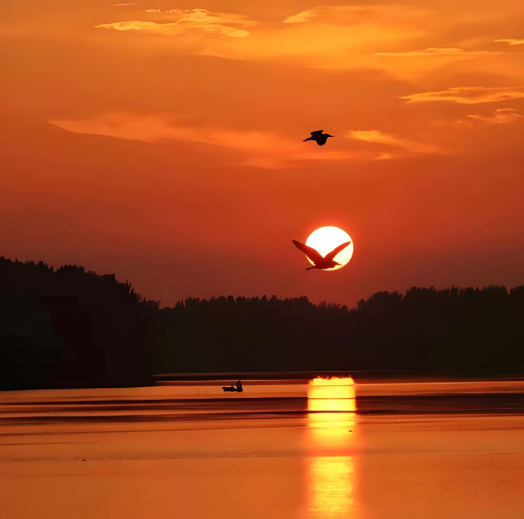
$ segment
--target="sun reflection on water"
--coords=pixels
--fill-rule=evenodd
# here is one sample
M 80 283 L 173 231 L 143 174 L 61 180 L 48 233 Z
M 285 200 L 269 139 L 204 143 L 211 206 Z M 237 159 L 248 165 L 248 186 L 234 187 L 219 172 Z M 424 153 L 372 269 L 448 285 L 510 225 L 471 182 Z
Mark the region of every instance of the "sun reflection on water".
M 352 514 L 354 466 L 352 456 L 343 456 L 341 457 L 316 457 L 311 460 L 309 473 L 310 477 L 309 503 L 306 518 L 350 518 Z
M 353 380 L 350 376 L 346 378 L 335 378 L 325 379 L 317 378 L 309 382 L 308 391 L 308 408 L 309 426 L 313 429 L 318 429 L 322 432 L 316 435 L 319 443 L 321 444 L 322 440 L 333 439 L 333 437 L 342 435 L 345 440 L 348 427 L 354 424 L 356 408 L 355 388 Z
M 310 382 L 308 389 L 308 423 L 313 451 L 332 451 L 332 455 L 318 455 L 308 458 L 308 501 L 305 517 L 309 519 L 318 518 L 350 518 L 352 514 L 354 475 L 354 461 L 352 456 L 342 455 L 353 442 L 353 428 L 355 424 L 356 403 L 354 381 L 349 377 L 347 378 L 315 379 Z

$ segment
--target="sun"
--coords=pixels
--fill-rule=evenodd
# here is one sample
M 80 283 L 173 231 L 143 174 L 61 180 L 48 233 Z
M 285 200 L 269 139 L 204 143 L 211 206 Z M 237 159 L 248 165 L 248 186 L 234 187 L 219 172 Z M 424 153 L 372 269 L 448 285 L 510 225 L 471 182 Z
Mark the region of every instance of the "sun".
M 341 265 L 328 269 L 323 270 L 330 271 L 340 269 L 349 262 L 353 254 L 354 247 L 352 239 L 346 232 L 339 228 L 331 226 L 327 226 L 316 229 L 307 239 L 306 244 L 307 245 L 315 249 L 323 256 L 324 256 L 343 243 L 350 241 L 352 242 L 333 259 Z M 313 262 L 307 258 L 310 263 L 313 264 Z

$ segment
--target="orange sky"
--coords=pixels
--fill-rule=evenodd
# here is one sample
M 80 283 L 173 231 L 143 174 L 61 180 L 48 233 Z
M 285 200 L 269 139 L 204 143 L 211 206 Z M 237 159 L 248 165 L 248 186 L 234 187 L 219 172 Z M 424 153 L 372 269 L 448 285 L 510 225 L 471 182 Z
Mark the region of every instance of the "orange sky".
M 430 286 L 505 284 L 511 286 L 524 283 L 524 145 L 524 4 L 511 0 L 440 0 L 394 3 L 309 2 L 296 0 L 174 2 L 165 0 L 112 3 L 104 0 L 8 0 L 0 5 L 0 104 L 0 254 L 10 258 L 43 260 L 54 265 L 73 263 L 132 282 L 141 294 L 168 304 L 189 296 L 248 295 L 309 296 L 313 301 L 327 300 L 351 305 L 379 290 L 402 290 L 414 285 Z M 335 272 L 305 271 L 307 262 L 290 240 L 304 241 L 317 226 L 338 225 L 353 237 L 356 252 L 348 266 Z M 323 147 L 300 141 L 319 128 L 337 137 Z

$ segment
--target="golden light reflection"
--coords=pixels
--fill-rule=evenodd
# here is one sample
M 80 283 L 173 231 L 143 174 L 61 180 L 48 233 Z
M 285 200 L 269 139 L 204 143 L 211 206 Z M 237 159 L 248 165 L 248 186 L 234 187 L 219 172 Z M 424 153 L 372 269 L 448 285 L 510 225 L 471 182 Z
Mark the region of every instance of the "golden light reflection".
M 344 439 L 349 429 L 354 423 L 356 408 L 356 400 L 355 385 L 352 377 L 337 377 L 323 378 L 319 377 L 310 381 L 308 387 L 308 407 L 309 427 L 320 431 L 317 440 L 321 443 L 323 438 L 332 440 L 336 437 L 342 435 Z
M 343 378 L 334 377 L 327 379 L 318 378 L 310 381 L 308 388 L 308 422 L 313 453 L 320 450 L 323 454 L 332 450 L 332 455 L 314 455 L 308 459 L 308 501 L 305 518 L 347 518 L 351 517 L 353 503 L 354 463 L 352 456 L 344 455 L 353 445 L 353 430 L 355 423 L 356 402 L 354 381 L 351 377 Z
M 308 399 L 309 423 L 309 427 L 317 429 L 323 429 L 323 433 L 324 437 L 331 436 L 337 436 L 339 432 L 337 428 L 343 428 L 354 424 L 355 414 L 356 408 L 355 399 Z M 345 428 L 343 432 L 348 432 Z
M 347 377 L 334 377 L 324 378 L 318 377 L 310 381 L 308 387 L 308 399 L 323 399 L 327 398 L 334 399 L 353 399 L 356 397 L 354 380 L 349 376 Z
M 307 518 L 350 518 L 353 503 L 354 465 L 352 457 L 348 456 L 341 457 L 317 457 L 310 460 L 310 497 Z

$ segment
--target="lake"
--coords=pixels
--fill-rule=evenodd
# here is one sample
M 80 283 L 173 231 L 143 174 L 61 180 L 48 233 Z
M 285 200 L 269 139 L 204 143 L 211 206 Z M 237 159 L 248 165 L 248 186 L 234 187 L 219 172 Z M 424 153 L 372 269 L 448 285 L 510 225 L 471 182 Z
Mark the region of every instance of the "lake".
M 306 380 L 282 380 L 243 380 L 244 393 L 222 393 L 221 386 L 231 381 L 183 381 L 147 388 L 20 391 L 0 393 L 0 518 L 5 519 L 140 519 L 169 516 L 183 519 L 210 518 L 280 519 L 339 518 L 372 519 L 524 518 L 524 381 L 438 381 L 359 383 L 356 387 L 356 401 L 344 382 L 314 395 Z

